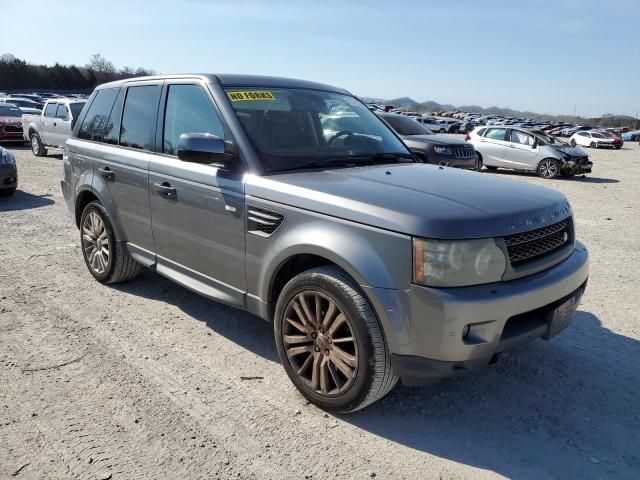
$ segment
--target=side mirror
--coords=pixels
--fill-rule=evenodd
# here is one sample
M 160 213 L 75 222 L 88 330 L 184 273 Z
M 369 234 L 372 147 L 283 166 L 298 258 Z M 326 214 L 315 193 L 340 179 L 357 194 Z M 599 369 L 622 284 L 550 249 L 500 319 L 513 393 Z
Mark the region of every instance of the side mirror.
M 178 158 L 183 161 L 188 162 L 206 164 L 217 164 L 225 168 L 230 168 L 237 157 L 235 149 L 231 143 L 227 143 L 221 138 L 209 133 L 184 133 L 180 135 L 178 143 Z

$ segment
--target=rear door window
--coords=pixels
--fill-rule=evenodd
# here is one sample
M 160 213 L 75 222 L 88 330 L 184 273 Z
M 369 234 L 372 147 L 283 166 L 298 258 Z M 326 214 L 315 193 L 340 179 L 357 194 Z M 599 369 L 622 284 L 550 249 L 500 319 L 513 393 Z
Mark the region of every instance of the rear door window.
M 224 139 L 224 132 L 222 124 L 204 91 L 197 85 L 181 85 L 177 84 L 169 86 L 166 103 L 163 134 L 163 153 L 176 156 L 178 152 L 178 143 L 180 135 L 184 133 L 209 133 Z
M 132 86 L 128 88 L 125 101 L 120 132 L 120 145 L 136 149 L 153 150 L 155 142 L 155 128 L 161 89 L 160 85 L 146 85 L 142 86 Z
M 96 141 L 101 141 L 104 135 L 104 131 L 108 128 L 108 122 L 110 113 L 119 90 L 117 87 L 110 89 L 104 89 L 97 92 L 86 114 L 82 124 L 78 132 L 78 138 Z
M 68 110 L 66 106 L 62 104 L 59 104 L 56 111 L 56 118 L 60 119 L 65 120 L 68 118 Z

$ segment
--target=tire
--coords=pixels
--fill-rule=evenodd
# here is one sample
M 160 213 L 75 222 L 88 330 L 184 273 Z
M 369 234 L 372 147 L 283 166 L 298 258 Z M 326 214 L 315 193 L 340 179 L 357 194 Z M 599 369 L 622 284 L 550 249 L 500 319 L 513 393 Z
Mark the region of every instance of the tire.
M 99 202 L 95 201 L 88 204 L 83 211 L 80 222 L 80 239 L 83 256 L 88 269 L 95 279 L 104 284 L 123 282 L 135 278 L 140 272 L 143 267 L 131 257 L 122 242 L 117 241 L 113 228 L 105 209 Z M 100 250 L 100 255 L 91 255 L 94 250 Z M 104 252 L 105 245 L 107 252 L 105 256 Z
M 480 172 L 481 171 L 483 167 L 483 163 L 482 156 L 478 153 L 475 155 L 477 156 L 476 163 L 474 170 L 478 172 Z
M 576 145 L 575 139 L 571 139 L 570 144 L 573 147 L 577 146 Z
M 7 197 L 12 196 L 16 193 L 17 187 L 13 187 L 15 188 L 0 190 L 0 197 Z
M 550 158 L 548 159 L 543 159 L 539 164 L 537 169 L 537 173 L 540 177 L 548 179 L 554 179 L 560 175 L 560 165 L 557 160 Z
M 622 145 L 617 145 L 616 144 L 615 149 L 621 149 Z
M 495 166 L 492 166 L 484 165 L 485 167 L 486 168 L 491 171 L 495 171 L 499 168 Z
M 596 142 L 591 142 L 590 144 L 590 148 L 594 148 L 597 149 L 598 147 L 598 143 Z
M 354 281 L 342 270 L 333 265 L 309 270 L 297 275 L 285 285 L 277 301 L 274 324 L 275 341 L 278 353 L 287 374 L 294 385 L 306 399 L 323 409 L 337 413 L 347 413 L 361 409 L 385 396 L 395 385 L 398 379 L 391 366 L 391 356 L 375 312 Z M 342 361 L 344 352 L 348 355 L 349 364 Z M 318 310 L 322 322 L 315 321 Z
M 38 157 L 42 157 L 47 155 L 47 151 L 38 134 L 35 131 L 30 137 L 31 148 L 33 155 Z

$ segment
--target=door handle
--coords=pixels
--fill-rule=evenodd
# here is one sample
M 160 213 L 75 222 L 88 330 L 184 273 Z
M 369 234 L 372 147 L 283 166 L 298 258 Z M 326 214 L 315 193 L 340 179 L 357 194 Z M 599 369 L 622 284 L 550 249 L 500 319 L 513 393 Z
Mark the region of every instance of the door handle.
M 98 170 L 101 176 L 110 181 L 114 180 L 114 172 L 108 167 L 103 167 Z
M 177 192 L 175 188 L 171 186 L 167 181 L 162 183 L 154 183 L 153 185 L 155 190 L 162 195 L 168 198 L 176 198 Z
M 57 123 L 55 122 L 54 121 L 53 126 L 57 126 Z

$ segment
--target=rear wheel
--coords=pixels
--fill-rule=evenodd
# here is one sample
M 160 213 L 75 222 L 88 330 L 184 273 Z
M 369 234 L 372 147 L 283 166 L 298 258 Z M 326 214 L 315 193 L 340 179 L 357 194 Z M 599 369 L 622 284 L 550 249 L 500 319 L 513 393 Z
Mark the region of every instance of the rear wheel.
M 275 340 L 279 356 L 287 374 L 301 394 L 319 407 L 330 411 L 346 413 L 361 409 L 383 397 L 393 388 L 397 381 L 390 362 L 390 355 L 377 316 L 355 282 L 344 272 L 337 267 L 327 266 L 306 271 L 295 277 L 286 284 L 277 301 L 274 325 Z
M 545 159 L 540 162 L 538 167 L 537 172 L 539 176 L 548 179 L 552 179 L 557 177 L 560 173 L 560 166 L 557 160 L 553 159 Z
M 104 208 L 99 202 L 95 201 L 87 205 L 82 214 L 80 224 L 81 246 L 86 265 L 95 279 L 102 283 L 116 283 L 129 280 L 138 275 L 142 267 L 129 254 L 122 243 L 117 241 L 113 228 Z
M 47 155 L 47 151 L 38 134 L 34 132 L 30 137 L 30 141 L 32 153 L 36 156 L 41 157 Z

